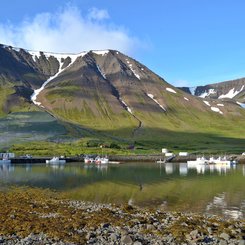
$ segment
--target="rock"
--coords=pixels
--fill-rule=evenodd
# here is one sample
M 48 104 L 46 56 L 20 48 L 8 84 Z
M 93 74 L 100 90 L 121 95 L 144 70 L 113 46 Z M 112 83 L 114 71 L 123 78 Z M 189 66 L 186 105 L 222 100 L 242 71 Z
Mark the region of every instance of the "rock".
M 156 228 L 152 225 L 150 224 L 147 224 L 146 227 L 147 230 L 152 230 Z
M 132 244 L 135 245 L 142 245 L 142 243 L 138 241 L 136 241 Z
M 239 245 L 245 245 L 245 240 L 240 240 L 238 244 Z
M 203 240 L 204 243 L 210 243 L 214 240 L 213 239 L 209 237 L 205 237 Z
M 88 240 L 90 239 L 90 232 L 88 232 L 85 237 L 87 241 Z
M 190 236 L 194 239 L 196 239 L 198 234 L 198 230 L 194 230 L 190 232 Z
M 219 243 L 219 245 L 227 245 L 228 244 L 226 240 L 221 240 Z
M 88 243 L 93 244 L 97 242 L 99 240 L 97 238 L 93 238 L 89 240 Z
M 10 215 L 11 220 L 12 219 L 15 219 L 16 217 L 16 216 L 12 214 L 13 215 Z
M 104 228 L 109 228 L 110 224 L 111 223 L 106 223 L 101 226 Z
M 121 229 L 120 231 L 121 235 L 127 235 L 128 233 L 129 232 L 125 229 Z
M 117 235 L 114 233 L 113 232 L 110 236 L 110 239 L 113 241 L 117 241 Z
M 221 238 L 227 241 L 227 239 L 228 241 L 230 237 L 226 232 L 225 234 L 224 232 L 220 234 L 220 238 Z
M 122 236 L 121 241 L 122 244 L 132 244 L 133 242 L 130 236 L 128 235 L 124 235 L 126 236 Z

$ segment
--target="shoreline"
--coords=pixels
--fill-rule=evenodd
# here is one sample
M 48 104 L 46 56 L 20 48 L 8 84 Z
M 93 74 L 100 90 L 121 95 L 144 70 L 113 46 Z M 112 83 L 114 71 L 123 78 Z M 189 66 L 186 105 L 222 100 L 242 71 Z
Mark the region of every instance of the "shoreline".
M 168 212 L 153 208 L 143 208 L 127 205 L 99 204 L 89 202 L 69 200 L 63 198 L 56 193 L 49 190 L 43 190 L 35 188 L 15 188 L 4 192 L 0 191 L 0 203 L 1 207 L 0 214 L 0 242 L 7 244 L 38 244 L 42 243 L 53 244 L 82 244 L 86 243 L 91 244 L 132 244 L 136 245 L 145 244 L 233 244 L 241 245 L 244 244 L 245 234 L 245 220 L 225 220 L 217 216 L 206 216 L 194 213 L 178 212 Z
M 139 154 L 137 155 L 108 155 L 108 158 L 113 162 L 118 162 L 122 163 L 131 162 L 155 162 L 159 160 L 164 160 L 166 155 L 162 154 Z M 15 164 L 32 163 L 45 163 L 47 159 L 48 160 L 49 160 L 53 157 L 43 157 L 23 158 L 18 157 L 11 159 L 11 162 Z M 179 163 L 181 163 L 186 162 L 190 160 L 195 160 L 197 155 L 191 154 L 188 156 L 176 156 L 168 162 Z M 227 155 L 227 159 L 230 160 L 234 160 L 239 164 L 245 164 L 245 156 L 243 155 L 229 154 L 231 155 Z M 74 157 L 69 157 L 63 158 L 68 162 L 83 162 L 83 156 L 78 156 Z

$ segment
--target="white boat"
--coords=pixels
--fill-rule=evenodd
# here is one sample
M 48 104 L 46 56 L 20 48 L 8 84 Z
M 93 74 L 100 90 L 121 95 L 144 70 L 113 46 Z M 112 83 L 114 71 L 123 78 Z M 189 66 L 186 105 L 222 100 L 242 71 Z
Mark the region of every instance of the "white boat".
M 95 159 L 95 163 L 98 164 L 108 164 L 109 163 L 109 159 L 106 157 L 101 157 L 97 156 Z
M 233 162 L 231 161 L 226 159 L 226 157 L 221 157 L 219 156 L 216 160 L 214 157 L 210 157 L 209 162 L 209 164 L 213 164 L 224 165 L 229 165 Z
M 188 161 L 187 162 L 187 167 L 189 168 L 196 167 L 198 165 L 206 165 L 208 164 L 208 160 L 206 158 L 202 157 L 197 157 L 196 160 Z
M 159 164 L 167 162 L 165 160 L 159 159 L 161 160 L 157 160 L 156 163 L 160 163 Z
M 0 159 L 0 164 L 10 164 L 11 162 L 12 161 L 8 158 L 8 154 L 3 154 L 1 161 Z
M 95 163 L 94 162 L 95 160 L 91 157 L 86 156 L 84 159 L 84 163 L 87 164 Z
M 66 162 L 66 160 L 64 159 L 59 159 L 59 157 L 53 157 L 52 159 L 48 160 L 46 160 L 46 163 L 49 164 L 65 164 Z

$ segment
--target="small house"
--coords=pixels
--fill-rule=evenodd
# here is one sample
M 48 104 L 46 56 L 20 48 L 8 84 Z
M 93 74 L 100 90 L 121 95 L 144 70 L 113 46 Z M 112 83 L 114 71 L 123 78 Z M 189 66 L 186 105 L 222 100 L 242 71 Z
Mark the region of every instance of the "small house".
M 179 156 L 188 156 L 190 154 L 187 152 L 179 152 Z

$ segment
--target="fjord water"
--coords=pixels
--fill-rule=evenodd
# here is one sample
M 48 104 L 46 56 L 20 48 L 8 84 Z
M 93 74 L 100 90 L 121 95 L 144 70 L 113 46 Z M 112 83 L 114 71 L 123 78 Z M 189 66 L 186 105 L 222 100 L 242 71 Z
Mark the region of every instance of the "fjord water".
M 51 166 L 43 164 L 7 165 L 0 165 L 0 184 L 4 187 L 13 185 L 46 188 L 60 192 L 63 197 L 80 200 L 107 203 L 124 204 L 128 203 L 140 206 L 157 207 L 163 210 L 169 210 L 189 212 L 198 212 L 208 214 L 216 214 L 235 219 L 245 217 L 245 165 L 236 165 L 231 167 L 210 165 L 208 166 L 202 166 L 192 169 L 188 169 L 186 163 L 175 164 L 173 163 L 160 164 L 150 163 L 131 163 L 119 165 L 99 166 L 74 163 L 74 164 L 59 165 Z

